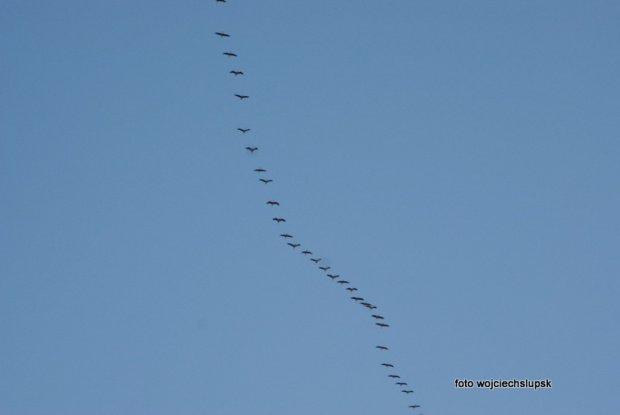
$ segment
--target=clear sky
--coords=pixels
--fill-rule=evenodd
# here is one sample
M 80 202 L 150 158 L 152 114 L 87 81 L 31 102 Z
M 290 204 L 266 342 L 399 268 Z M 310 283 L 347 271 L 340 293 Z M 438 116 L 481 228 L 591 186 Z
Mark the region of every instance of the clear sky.
M 486 1 L 364 0 L 314 1 L 80 1 L 0 0 L 0 414 L 12 415 L 186 414 L 190 415 L 441 414 L 613 414 L 619 382 L 620 156 L 620 3 L 609 0 Z M 551 379 L 552 389 L 457 389 L 454 379 Z M 316 267 L 325 264 L 378 309 L 371 311 L 350 299 L 351 294 Z M 414 393 L 405 395 L 387 375 L 397 373 Z M 299 252 L 305 248 L 323 261 L 316 265 Z M 390 328 L 376 327 L 373 312 L 384 317 Z

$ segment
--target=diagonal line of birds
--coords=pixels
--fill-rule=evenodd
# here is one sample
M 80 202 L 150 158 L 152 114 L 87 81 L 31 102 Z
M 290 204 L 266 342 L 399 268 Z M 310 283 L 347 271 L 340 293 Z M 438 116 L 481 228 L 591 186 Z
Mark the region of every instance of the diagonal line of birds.
M 288 246 L 305 256 L 312 256 L 309 259 L 316 267 L 337 284 L 344 287 L 346 284 L 346 290 L 353 294 L 359 290 L 352 286 L 350 282 L 341 278 L 339 274 L 328 273 L 332 267 L 319 265 L 321 257 L 315 257 L 312 251 L 305 249 L 302 252 L 300 243 L 288 242 L 289 239 L 294 239 L 293 235 L 286 233 L 279 234 Z M 391 373 L 385 376 L 394 383 L 402 393 L 407 396 L 415 392 L 407 387 L 409 387 L 407 382 L 402 381 L 401 375 Z M 356 294 L 350 297 L 350 299 L 371 311 L 379 308 Z M 385 318 L 378 314 L 370 314 L 375 324 L 379 329 L 390 328 L 389 324 L 385 322 Z M 269 171 L 260 167 L 253 170 L 259 175 L 258 180 L 266 186 L 274 181 L 273 180 L 262 176 Z M 243 71 L 237 69 L 233 69 L 228 73 L 236 78 L 240 75 L 245 75 Z M 213 32 L 221 39 L 226 39 L 231 37 L 230 33 L 221 32 Z M 279 202 L 275 200 L 270 200 L 265 203 L 271 208 L 280 206 Z M 222 53 L 228 58 L 238 58 L 237 54 L 231 51 L 226 51 Z M 278 225 L 287 219 L 275 215 L 272 220 Z M 233 95 L 242 101 L 251 98 L 247 95 L 239 93 Z M 385 352 L 390 349 L 384 345 L 378 345 L 374 347 L 380 352 Z M 246 146 L 245 150 L 252 154 L 260 149 L 257 147 Z M 384 362 L 380 364 L 387 369 L 393 369 L 396 367 L 391 363 Z M 235 128 L 245 136 L 252 128 Z M 416 409 L 421 405 L 413 404 L 408 406 L 408 408 Z M 216 0 L 216 3 L 226 3 L 226 0 Z

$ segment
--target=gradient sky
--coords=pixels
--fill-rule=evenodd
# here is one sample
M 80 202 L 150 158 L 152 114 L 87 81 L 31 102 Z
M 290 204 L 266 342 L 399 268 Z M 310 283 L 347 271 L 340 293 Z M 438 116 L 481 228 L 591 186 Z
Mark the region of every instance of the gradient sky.
M 620 4 L 616 1 L 390 1 L 346 0 L 328 2 L 251 0 L 65 2 L 0 0 L 0 191 L 0 413 L 9 415 L 188 414 L 226 415 L 343 414 L 547 414 L 612 413 L 619 385 L 620 153 Z M 374 305 L 391 327 L 382 330 L 344 288 L 325 276 L 299 249 L 309 249 Z M 551 379 L 552 390 L 454 388 L 454 379 Z M 406 396 L 386 375 L 397 372 L 415 393 Z M 289 232 L 301 246 L 293 250 L 279 234 Z M 255 168 L 267 169 L 268 186 L 259 181 Z

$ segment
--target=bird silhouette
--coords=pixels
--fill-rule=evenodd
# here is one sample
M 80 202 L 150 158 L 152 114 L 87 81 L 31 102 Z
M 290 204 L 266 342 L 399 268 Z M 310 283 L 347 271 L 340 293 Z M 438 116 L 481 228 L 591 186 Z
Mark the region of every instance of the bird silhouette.
M 381 327 L 381 328 L 385 327 L 389 327 L 389 325 L 388 324 L 380 323 L 374 323 L 377 325 Z
M 419 405 L 411 405 L 408 407 L 413 408 L 418 408 L 421 406 Z
M 229 57 L 237 57 L 237 54 L 230 52 L 224 52 L 223 54 L 228 56 Z
M 268 204 L 271 206 L 278 205 L 278 206 L 280 205 L 279 202 L 275 201 L 269 201 L 265 203 Z
M 242 131 L 240 132 L 245 133 L 249 131 L 251 130 L 249 128 L 245 129 L 241 128 L 237 128 L 237 130 Z
M 392 374 L 387 376 L 394 379 L 400 378 L 400 376 Z
M 339 278 L 339 275 L 329 274 L 327 274 L 327 276 L 333 279 Z
M 331 268 L 332 267 L 320 267 L 318 268 L 326 272 L 327 270 Z
M 360 297 L 352 297 L 350 298 L 356 301 L 357 303 L 357 301 L 361 301 L 364 299 Z
M 294 249 L 299 246 L 300 246 L 300 244 L 286 243 L 289 245 Z
M 388 348 L 384 346 L 376 346 L 377 349 L 384 350 L 388 350 Z
M 405 382 L 396 382 L 396 385 L 403 386 L 409 385 Z
M 241 71 L 239 71 L 231 70 L 230 73 L 236 75 L 234 76 L 243 75 L 245 74 Z
M 372 309 L 376 309 L 378 307 L 370 304 L 369 304 L 367 305 L 366 306 L 366 307 L 372 310 Z
M 413 393 L 415 391 L 411 390 L 402 390 L 402 392 L 409 394 L 409 393 Z
M 266 184 L 273 181 L 272 179 L 261 179 L 263 178 L 260 179 L 258 180 Z
M 282 218 L 274 218 L 271 220 L 277 221 L 278 223 L 282 222 L 286 222 L 286 220 Z
M 258 169 L 254 169 L 254 171 L 259 173 L 266 172 L 266 170 L 261 168 L 256 168 Z
M 216 35 L 218 35 L 223 38 L 224 37 L 230 37 L 230 35 L 222 32 L 215 32 Z
M 303 251 L 301 253 L 306 255 L 311 254 L 312 254 L 312 252 L 307 250 Z
M 318 263 L 320 260 L 321 262 L 321 258 L 315 259 L 316 258 L 311 258 L 310 260 L 316 263 Z
M 242 100 L 248 98 L 250 97 L 246 95 L 237 94 L 234 94 L 234 95 Z
M 372 315 L 372 317 L 374 317 L 376 319 L 384 319 L 384 317 L 377 315 Z
M 252 153 L 257 150 L 258 150 L 258 147 L 248 147 L 250 146 L 246 147 L 246 149 L 250 151 Z
M 380 365 L 387 367 L 385 368 L 392 367 L 392 368 L 395 367 L 391 364 L 387 363 L 383 363 Z
M 352 292 L 355 291 L 356 291 L 359 289 L 351 287 L 347 287 L 346 289 Z
M 227 1 L 225 0 L 216 0 L 216 2 L 221 2 L 225 3 Z
M 345 280 L 340 280 L 338 281 L 337 282 L 337 283 L 342 284 L 349 284 L 349 282 Z
M 292 238 L 292 236 L 288 234 L 282 234 L 279 236 L 286 238 Z

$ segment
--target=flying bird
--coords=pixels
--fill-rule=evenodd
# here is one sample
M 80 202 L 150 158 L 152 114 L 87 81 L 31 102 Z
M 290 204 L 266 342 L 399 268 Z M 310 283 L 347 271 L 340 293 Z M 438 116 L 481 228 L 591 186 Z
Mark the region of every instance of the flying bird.
M 402 390 L 402 392 L 409 394 L 409 393 L 413 393 L 415 391 L 409 390 Z
M 280 205 L 279 202 L 275 201 L 269 201 L 265 203 L 268 204 L 271 206 L 278 205 L 278 206 Z
M 274 218 L 271 220 L 277 221 L 278 223 L 282 222 L 286 222 L 286 220 L 282 218 Z
M 366 306 L 366 307 L 372 310 L 372 309 L 376 309 L 378 307 L 370 304 L 369 304 L 367 305 Z
M 351 292 L 359 290 L 357 288 L 349 287 L 345 289 L 347 289 L 347 290 L 351 291 Z
M 216 35 L 218 35 L 223 38 L 224 37 L 230 37 L 230 35 L 222 32 L 215 32 Z
M 226 2 L 226 0 L 216 0 L 216 2 Z
M 384 327 L 389 327 L 389 325 L 388 324 L 380 323 L 374 323 L 377 325 L 383 328 Z
M 316 262 L 314 263 L 319 263 L 317 262 L 321 261 L 321 258 L 315 259 L 316 258 L 312 258 L 309 260 Z
M 250 97 L 246 95 L 235 94 L 235 96 L 241 99 L 242 100 Z
M 397 382 L 396 385 L 403 386 L 409 385 L 405 382 Z
M 364 299 L 360 297 L 351 297 L 351 299 L 354 299 L 357 303 L 357 301 L 361 301 Z
M 400 376 L 392 374 L 390 375 L 387 376 L 394 379 L 399 378 L 400 378 Z
M 245 129 L 241 128 L 237 128 L 237 130 L 242 131 L 240 132 L 245 133 L 249 131 L 251 130 L 249 128 Z
M 246 147 L 246 149 L 250 151 L 252 153 L 257 150 L 258 150 L 258 147 Z
M 377 319 L 384 319 L 384 317 L 377 315 L 373 315 L 371 316 Z
M 329 274 L 327 274 L 327 276 L 333 279 L 339 278 L 339 275 Z
M 286 238 L 292 238 L 292 236 L 288 234 L 282 234 L 279 236 Z
M 388 348 L 384 346 L 377 346 L 375 347 L 381 350 L 388 350 Z
M 327 270 L 331 268 L 332 267 L 320 267 L 318 268 L 326 272 Z
M 266 170 L 261 168 L 256 168 L 258 169 L 254 169 L 254 171 L 259 173 L 266 172 Z
M 313 254 L 311 253 L 313 252 L 307 250 L 300 252 L 303 254 L 307 254 L 305 255 L 309 254 Z
M 286 243 L 289 245 L 294 249 L 299 246 L 300 246 L 300 244 Z
M 259 179 L 259 181 L 261 181 L 266 184 L 273 181 L 272 179 L 261 179 L 263 178 Z
M 234 53 L 230 52 L 224 52 L 223 54 L 228 56 L 229 57 L 236 57 L 238 56 Z
M 359 304 L 366 306 L 369 306 L 370 304 L 366 302 L 363 302 Z
M 408 407 L 413 408 L 418 408 L 421 406 L 419 405 L 411 405 Z
M 387 367 L 385 368 L 392 367 L 392 368 L 395 367 L 391 364 L 387 363 L 383 363 L 380 365 Z
M 340 280 L 338 281 L 337 282 L 337 283 L 342 284 L 349 284 L 349 282 L 345 280 Z
M 231 70 L 230 73 L 235 75 L 235 76 L 239 75 L 243 75 L 245 74 L 241 71 L 239 71 Z

